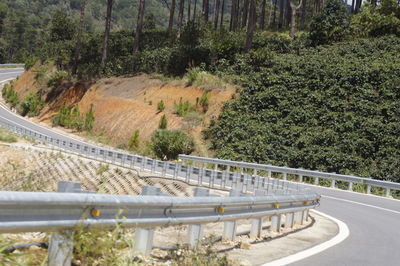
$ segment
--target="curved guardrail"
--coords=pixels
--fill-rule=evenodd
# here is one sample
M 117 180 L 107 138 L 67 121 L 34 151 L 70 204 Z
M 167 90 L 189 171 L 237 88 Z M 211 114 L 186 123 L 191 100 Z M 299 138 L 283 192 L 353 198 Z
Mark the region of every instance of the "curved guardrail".
M 227 160 L 186 155 L 179 155 L 179 159 L 183 161 L 198 162 L 204 164 L 212 164 L 216 169 L 219 166 L 227 166 L 229 172 L 229 167 L 235 167 L 243 169 L 252 169 L 256 171 L 259 170 L 268 172 L 268 176 L 271 177 L 273 173 L 281 173 L 285 181 L 288 174 L 298 175 L 298 181 L 302 182 L 304 177 L 313 177 L 315 184 L 318 184 L 319 179 L 327 179 L 331 180 L 331 187 L 335 187 L 335 181 L 343 181 L 348 182 L 348 189 L 352 191 L 353 183 L 367 184 L 367 194 L 371 193 L 371 186 L 379 187 L 386 189 L 386 196 L 390 196 L 390 190 L 396 190 L 400 191 L 400 183 L 378 180 L 370 178 L 365 178 L 347 175 L 332 173 L 326 173 L 317 171 L 284 167 L 270 165 L 251 163 Z
M 232 190 L 229 197 L 220 197 L 209 194 L 209 190 L 205 188 L 195 188 L 195 197 L 177 197 L 160 195 L 160 189 L 155 187 L 142 187 L 142 196 L 95 194 L 88 191 L 80 191 L 80 183 L 60 182 L 58 186 L 58 193 L 0 191 L 0 233 L 12 233 L 44 231 L 56 232 L 51 235 L 48 252 L 49 265 L 71 265 L 74 230 L 78 228 L 98 228 L 127 227 L 136 227 L 134 246 L 135 251 L 148 255 L 152 248 L 155 226 L 188 225 L 188 243 L 194 249 L 202 238 L 203 224 L 208 223 L 224 222 L 223 238 L 233 240 L 236 235 L 236 220 L 251 219 L 252 225 L 250 235 L 256 237 L 261 236 L 263 219 L 267 217 L 271 218 L 271 230 L 280 231 L 285 217 L 285 227 L 290 229 L 296 224 L 303 224 L 307 218 L 309 210 L 319 205 L 320 195 L 315 193 L 284 195 L 252 196 L 242 196 L 239 191 Z
M 120 165 L 125 167 L 148 171 L 152 173 L 156 173 L 163 176 L 181 180 L 185 182 L 200 186 L 207 186 L 211 188 L 230 189 L 240 190 L 244 193 L 253 193 L 257 190 L 261 190 L 268 194 L 287 194 L 299 190 L 299 187 L 283 180 L 275 179 L 267 179 L 262 177 L 244 173 L 232 173 L 225 171 L 216 171 L 193 166 L 188 166 L 177 163 L 162 161 L 128 153 L 121 151 L 100 147 L 76 140 L 64 139 L 55 138 L 39 132 L 17 124 L 10 120 L 0 117 L 0 126 L 8 129 L 20 135 L 30 137 L 42 143 L 49 144 L 52 149 L 71 152 L 79 155 L 109 163 Z

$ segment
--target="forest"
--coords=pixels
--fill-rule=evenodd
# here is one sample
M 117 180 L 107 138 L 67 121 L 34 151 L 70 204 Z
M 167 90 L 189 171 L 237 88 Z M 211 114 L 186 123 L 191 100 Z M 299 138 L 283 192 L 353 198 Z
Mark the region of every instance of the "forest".
M 346 3 L 340 0 L 242 0 L 78 0 L 64 1 L 48 0 L 32 1 L 22 0 L 12 1 L 0 0 L 0 62 L 25 62 L 27 70 L 38 62 L 53 62 L 66 76 L 61 79 L 78 80 L 90 80 L 111 76 L 132 76 L 142 73 L 156 73 L 171 77 L 179 77 L 190 71 L 198 70 L 205 71 L 240 86 L 240 96 L 226 103 L 220 116 L 214 118 L 204 135 L 210 142 L 216 157 L 350 174 L 400 182 L 398 170 L 400 166 L 400 78 L 400 5 L 395 0 L 367 1 L 354 0 Z

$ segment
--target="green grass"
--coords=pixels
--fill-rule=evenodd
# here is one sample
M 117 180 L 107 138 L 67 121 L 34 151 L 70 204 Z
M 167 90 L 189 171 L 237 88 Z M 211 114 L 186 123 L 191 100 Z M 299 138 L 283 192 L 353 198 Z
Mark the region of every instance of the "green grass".
M 14 134 L 7 130 L 0 128 L 0 142 L 4 142 L 11 143 L 17 142 L 17 138 Z

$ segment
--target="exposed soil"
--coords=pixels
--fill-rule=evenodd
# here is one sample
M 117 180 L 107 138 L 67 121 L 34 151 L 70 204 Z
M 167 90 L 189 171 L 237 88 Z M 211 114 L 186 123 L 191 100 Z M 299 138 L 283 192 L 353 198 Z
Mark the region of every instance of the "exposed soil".
M 29 91 L 36 92 L 41 90 L 43 99 L 46 100 L 46 105 L 35 120 L 39 122 L 51 123 L 51 119 L 63 104 L 70 105 L 77 105 L 82 113 L 87 112 L 92 104 L 95 116 L 94 127 L 94 133 L 98 135 L 102 134 L 108 137 L 113 145 L 126 144 L 135 130 L 140 130 L 139 140 L 142 145 L 151 138 L 151 134 L 157 129 L 162 115 L 166 116 L 168 123 L 168 129 L 182 129 L 194 137 L 196 144 L 196 153 L 205 156 L 209 155 L 202 136 L 201 131 L 208 126 L 211 118 L 219 115 L 224 102 L 231 100 L 235 91 L 234 87 L 214 90 L 209 91 L 209 107 L 206 113 L 202 112 L 199 106 L 197 112 L 183 118 L 175 114 L 175 104 L 181 101 L 189 101 L 192 105 L 196 105 L 196 101 L 201 97 L 205 90 L 192 87 L 186 87 L 183 81 L 173 82 L 166 82 L 148 75 L 143 75 L 127 78 L 102 78 L 95 83 L 66 83 L 57 88 L 49 89 L 44 87 L 34 80 L 35 72 L 29 71 L 22 74 L 15 83 L 15 88 L 22 99 Z M 157 104 L 162 100 L 165 105 L 165 110 L 160 113 L 157 109 Z

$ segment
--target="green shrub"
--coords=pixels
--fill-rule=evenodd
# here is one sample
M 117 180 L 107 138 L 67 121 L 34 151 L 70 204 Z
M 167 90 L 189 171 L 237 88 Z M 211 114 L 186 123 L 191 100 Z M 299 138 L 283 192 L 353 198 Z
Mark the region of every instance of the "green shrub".
M 22 116 L 24 116 L 28 115 L 29 117 L 37 115 L 44 104 L 40 97 L 35 93 L 30 92 L 24 99 L 20 104 L 20 106 L 19 111 Z
M 178 104 L 175 104 L 175 113 L 179 116 L 184 116 L 188 113 L 192 111 L 196 110 L 196 107 L 193 105 L 188 101 L 182 101 L 182 99 L 181 98 Z
M 209 106 L 209 93 L 208 91 L 204 91 L 202 95 L 200 99 L 199 98 L 199 103 L 202 108 L 202 110 L 205 114 L 208 110 Z
M 400 9 L 397 4 L 396 0 L 383 0 L 379 6 L 373 7 L 370 3 L 366 3 L 362 6 L 361 11 L 353 17 L 351 25 L 353 30 L 356 35 L 363 37 L 373 36 L 373 37 L 391 34 L 400 35 Z
M 36 63 L 38 59 L 36 56 L 30 56 L 26 58 L 24 67 L 26 71 L 27 70 L 30 70 Z
M 93 104 L 91 104 L 90 107 L 89 111 L 85 114 L 84 126 L 84 130 L 91 132 L 93 128 L 93 124 L 95 119 L 94 116 L 93 108 Z
M 349 32 L 350 29 L 348 16 L 346 12 L 346 7 L 342 0 L 328 0 L 320 13 L 314 16 L 310 25 L 310 33 L 309 37 L 311 42 L 314 46 L 336 42 L 343 40 Z
M 13 134 L 7 130 L 3 129 L 0 128 L 0 141 L 10 143 L 17 142 L 17 139 L 14 134 Z
M 128 149 L 131 150 L 135 151 L 139 146 L 139 130 L 135 130 L 133 134 L 130 138 L 128 144 Z
M 179 130 L 163 130 L 159 129 L 161 130 L 156 130 L 153 134 L 151 138 L 152 142 L 152 148 L 155 155 L 159 158 L 166 160 L 172 160 L 177 159 L 179 154 L 190 154 L 194 149 L 194 143 L 192 139 L 187 135 L 183 132 Z
M 3 89 L 2 91 L 2 95 L 6 102 L 9 103 L 10 103 L 11 107 L 15 107 L 18 105 L 19 101 L 18 93 L 14 90 L 14 88 L 12 84 L 6 84 Z
M 161 112 L 165 110 L 165 105 L 162 99 L 157 105 L 157 109 L 160 113 Z
M 166 129 L 167 127 L 167 120 L 165 115 L 161 115 L 163 116 L 160 118 L 158 129 Z
M 58 71 L 54 73 L 53 73 L 48 80 L 47 85 L 49 87 L 55 88 L 61 85 L 63 81 L 64 80 L 68 77 L 68 73 L 65 71 Z
M 264 68 L 262 73 L 252 70 L 251 65 L 246 65 L 250 72 L 244 79 L 244 87 L 239 97 L 225 104 L 217 121 L 210 126 L 212 144 L 218 158 L 248 161 L 333 172 L 400 181 L 400 173 L 396 170 L 400 165 L 400 153 L 394 148 L 399 144 L 400 120 L 400 109 L 397 103 L 400 99 L 399 89 L 400 83 L 400 63 L 396 60 L 400 46 L 400 38 L 393 36 L 386 36 L 380 38 L 338 43 L 334 45 L 305 49 L 301 55 L 293 54 L 286 54 L 274 57 L 270 68 Z M 206 136 L 210 136 L 210 131 L 206 131 Z

